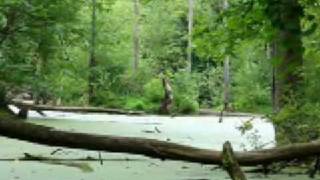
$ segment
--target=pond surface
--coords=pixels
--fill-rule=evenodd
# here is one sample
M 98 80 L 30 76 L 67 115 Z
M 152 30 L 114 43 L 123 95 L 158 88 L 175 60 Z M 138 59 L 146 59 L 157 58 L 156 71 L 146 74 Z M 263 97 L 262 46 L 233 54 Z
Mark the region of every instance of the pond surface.
M 260 117 L 253 117 L 249 116 L 243 117 L 225 117 L 222 123 L 219 123 L 219 117 L 211 116 L 205 116 L 199 117 L 193 116 L 181 117 L 147 116 L 106 115 L 98 114 L 82 114 L 51 112 L 45 112 L 47 117 L 42 117 L 35 112 L 31 112 L 29 122 L 53 127 L 60 129 L 78 132 L 134 137 L 143 137 L 178 143 L 206 149 L 215 149 L 220 150 L 224 142 L 228 140 L 231 142 L 235 150 L 249 150 L 262 147 L 269 148 L 274 146 L 275 134 L 273 125 L 266 120 Z M 124 180 L 130 179 L 135 180 L 214 180 L 229 179 L 227 174 L 219 168 L 215 166 L 204 165 L 175 161 L 162 161 L 138 155 L 132 155 L 120 153 L 100 153 L 104 160 L 102 166 L 100 161 L 86 162 L 82 162 L 66 161 L 66 163 L 39 162 L 11 161 L 0 161 L 0 180 L 9 180 L 13 179 L 30 180 Z M 62 158 L 67 159 L 93 157 L 93 158 L 99 158 L 99 152 L 68 149 L 64 148 L 53 155 L 50 154 L 58 148 L 56 147 L 49 147 L 0 137 L 0 159 L 16 159 L 23 156 L 24 153 L 53 158 Z M 274 175 L 266 177 L 260 174 L 253 174 L 248 174 L 249 179 L 308 179 L 306 175 L 289 177 L 288 175 Z M 243 123 L 250 121 L 253 128 L 243 134 L 239 130 Z

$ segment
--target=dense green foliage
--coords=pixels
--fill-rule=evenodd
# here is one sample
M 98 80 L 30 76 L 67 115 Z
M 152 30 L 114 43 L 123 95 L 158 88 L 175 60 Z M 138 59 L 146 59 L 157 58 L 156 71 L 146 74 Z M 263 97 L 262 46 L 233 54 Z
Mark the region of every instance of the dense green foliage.
M 44 0 L 0 0 L 0 101 L 3 102 L 6 91 L 31 92 L 35 98 L 52 104 L 73 105 L 88 105 L 88 77 L 90 71 L 94 71 L 96 81 L 94 83 L 97 99 L 90 105 L 135 110 L 142 110 L 152 113 L 157 113 L 164 96 L 164 90 L 161 79 L 165 76 L 170 79 L 174 99 L 172 113 L 197 113 L 202 108 L 210 108 L 216 110 L 223 110 L 223 61 L 228 55 L 231 60 L 231 103 L 234 110 L 239 111 L 262 113 L 272 113 L 272 93 L 273 67 L 280 63 L 282 59 L 269 57 L 266 46 L 276 39 L 278 31 L 283 31 L 289 27 L 282 24 L 281 11 L 289 7 L 277 4 L 280 0 L 267 1 L 267 0 L 250 1 L 231 0 L 228 9 L 223 8 L 223 1 L 215 2 L 208 0 L 200 0 L 196 2 L 194 23 L 192 72 L 187 72 L 188 5 L 185 0 L 166 1 L 154 0 L 140 0 L 141 14 L 139 18 L 141 50 L 140 55 L 141 61 L 138 71 L 133 71 L 133 30 L 134 22 L 133 2 L 129 0 L 97 0 L 98 5 L 97 20 L 96 56 L 97 66 L 93 69 L 88 68 L 91 28 L 91 1 L 67 0 L 60 1 Z M 301 26 L 302 36 L 295 36 L 302 41 L 304 49 L 304 71 L 303 100 L 292 99 L 275 118 L 278 128 L 290 136 L 289 141 L 298 141 L 318 136 L 317 122 L 320 118 L 319 105 L 320 99 L 318 93 L 320 88 L 318 75 L 320 71 L 320 31 L 318 25 L 320 18 L 320 1 L 301 0 Z

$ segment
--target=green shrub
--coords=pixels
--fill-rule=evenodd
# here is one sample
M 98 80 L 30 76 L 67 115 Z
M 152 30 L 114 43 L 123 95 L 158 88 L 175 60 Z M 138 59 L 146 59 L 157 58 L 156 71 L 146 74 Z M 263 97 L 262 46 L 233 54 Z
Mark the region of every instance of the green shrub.
M 174 104 L 173 110 L 178 113 L 196 113 L 199 109 L 199 105 L 198 100 L 199 94 L 197 81 L 197 77 L 186 72 L 180 72 L 174 75 L 173 84 Z
M 148 101 L 154 103 L 160 103 L 164 97 L 164 92 L 163 85 L 161 80 L 157 78 L 158 79 L 153 79 L 144 86 L 144 96 L 147 102 Z
M 176 112 L 185 114 L 190 113 L 194 113 L 199 111 L 199 103 L 193 99 L 189 97 L 185 96 L 178 96 L 180 97 L 176 98 L 175 104 L 175 108 L 174 109 Z
M 136 97 L 127 97 L 125 100 L 125 102 L 124 109 L 129 110 L 136 110 L 143 111 L 149 113 L 158 113 L 159 107 L 160 107 L 160 103 L 156 103 L 152 102 L 149 101 L 144 98 Z
M 101 91 L 97 91 L 96 96 L 97 97 L 95 103 L 97 106 L 101 106 L 109 108 L 118 108 L 120 109 L 124 107 L 126 102 L 126 100 L 125 98 L 120 96 L 117 94 L 110 91 L 103 91 L 99 90 Z
M 265 48 L 261 45 L 259 41 L 243 41 L 242 45 L 236 48 L 235 51 L 236 57 L 231 57 L 231 77 L 232 85 L 231 90 L 232 102 L 234 107 L 236 111 L 248 112 L 261 113 L 271 113 L 272 111 L 271 95 L 272 65 L 271 60 L 266 59 L 265 52 Z
M 147 107 L 143 99 L 140 98 L 130 97 L 126 99 L 125 109 L 130 110 L 146 110 L 147 108 Z
M 270 91 L 271 91 L 269 87 L 262 87 L 261 85 L 252 83 L 246 83 L 245 86 L 238 86 L 234 88 L 234 106 L 238 111 L 253 112 L 261 112 L 266 113 L 271 112 L 270 96 Z M 266 107 L 270 107 L 270 108 L 266 108 Z
M 202 107 L 208 108 L 212 108 L 212 107 L 216 108 L 222 105 L 223 103 L 222 93 L 223 89 L 223 71 L 222 67 L 218 66 L 219 67 L 211 68 L 201 72 L 199 75 L 199 103 L 200 103 Z
M 152 72 L 145 67 L 142 66 L 137 72 L 127 72 L 127 74 L 122 76 L 117 84 L 117 88 L 112 88 L 112 90 L 126 96 L 135 96 L 142 95 L 144 92 L 144 86 L 151 80 L 153 76 Z
M 273 121 L 276 127 L 277 131 L 277 138 L 281 144 L 293 143 L 298 142 L 307 142 L 319 138 L 320 134 L 320 104 L 306 104 L 299 108 L 297 105 L 291 105 L 284 108 L 274 117 L 273 116 Z

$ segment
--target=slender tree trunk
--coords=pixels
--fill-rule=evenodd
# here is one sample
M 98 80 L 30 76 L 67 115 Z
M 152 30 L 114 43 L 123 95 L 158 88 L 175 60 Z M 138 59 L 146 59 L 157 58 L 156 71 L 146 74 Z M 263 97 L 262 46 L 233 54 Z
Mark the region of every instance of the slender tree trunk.
M 140 23 L 140 4 L 139 0 L 132 0 L 135 2 L 133 3 L 134 9 L 134 20 L 133 37 L 133 52 L 134 58 L 133 67 L 134 71 L 137 71 L 139 67 L 140 61 Z
M 43 87 L 41 89 L 41 84 L 47 84 L 48 82 L 47 78 L 46 78 L 49 73 L 49 59 L 50 55 L 49 48 L 47 44 L 48 43 L 46 37 L 45 39 L 45 34 L 50 32 L 48 30 L 47 22 L 45 22 L 42 31 L 42 35 L 41 40 L 38 45 L 37 54 L 38 60 L 36 66 L 36 70 L 35 74 L 36 78 L 35 81 L 39 81 L 38 82 L 36 87 L 33 87 L 37 89 L 33 92 L 35 103 L 38 104 L 47 104 L 50 98 L 50 93 L 48 89 Z
M 302 73 L 303 63 L 303 51 L 302 36 L 301 29 L 300 20 L 303 15 L 303 9 L 297 0 L 269 0 L 268 3 L 267 13 L 273 25 L 276 30 L 275 42 L 277 45 L 277 58 L 280 61 L 276 63 L 275 70 L 275 80 L 276 84 L 275 93 L 276 101 L 277 105 L 280 109 L 287 105 L 293 101 L 298 101 L 301 97 L 303 90 L 303 77 Z
M 224 91 L 224 110 L 226 111 L 230 111 L 231 109 L 230 101 L 231 97 L 230 90 L 230 58 L 231 57 L 227 56 L 224 61 L 224 88 L 223 93 Z
M 89 104 L 90 104 L 94 103 L 95 99 L 95 90 L 96 74 L 95 69 L 97 65 L 96 58 L 95 50 L 96 46 L 96 17 L 96 0 L 92 0 L 92 13 L 91 32 L 90 49 L 89 66 L 89 70 L 88 89 L 88 96 Z
M 279 112 L 280 109 L 279 104 L 279 100 L 278 96 L 279 96 L 278 88 L 278 83 L 276 80 L 276 70 L 274 61 L 277 56 L 277 46 L 275 42 L 273 40 L 272 42 L 267 44 L 266 47 L 266 52 L 267 58 L 270 62 L 272 66 L 270 67 L 272 67 L 271 72 L 272 70 L 271 79 L 271 97 L 273 112 L 275 113 Z
M 224 110 L 226 111 L 230 111 L 232 109 L 230 103 L 231 96 L 230 93 L 230 61 L 230 57 L 231 56 L 227 55 L 224 60 L 224 92 Z M 229 6 L 228 0 L 223 0 L 223 9 L 226 10 Z
M 0 109 L 3 108 L 5 108 L 7 104 L 6 99 L 6 90 L 4 86 L 4 84 L 0 83 Z
M 193 0 L 189 0 L 188 2 L 189 6 L 188 21 L 188 42 L 187 53 L 188 67 L 188 71 L 191 72 L 192 70 L 192 47 L 193 41 L 192 43 L 193 37 L 192 39 L 193 33 L 193 27 L 194 15 L 194 11 L 195 1 Z

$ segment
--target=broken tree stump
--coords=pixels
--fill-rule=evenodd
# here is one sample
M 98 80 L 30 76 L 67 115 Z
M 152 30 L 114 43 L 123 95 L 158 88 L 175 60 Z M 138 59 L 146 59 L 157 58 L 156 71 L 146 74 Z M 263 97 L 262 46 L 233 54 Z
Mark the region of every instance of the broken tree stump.
M 162 80 L 164 91 L 164 99 L 162 101 L 161 106 L 159 110 L 159 113 L 162 114 L 170 114 L 173 101 L 173 90 L 170 84 L 169 79 L 168 80 L 165 76 Z
M 320 170 L 320 157 L 318 156 L 317 155 L 315 162 L 314 168 L 310 171 L 309 177 L 313 179 L 318 171 Z
M 235 157 L 231 144 L 228 140 L 223 146 L 222 160 L 223 168 L 227 171 L 230 176 L 232 180 L 247 180 L 244 173 L 241 169 L 239 164 Z

